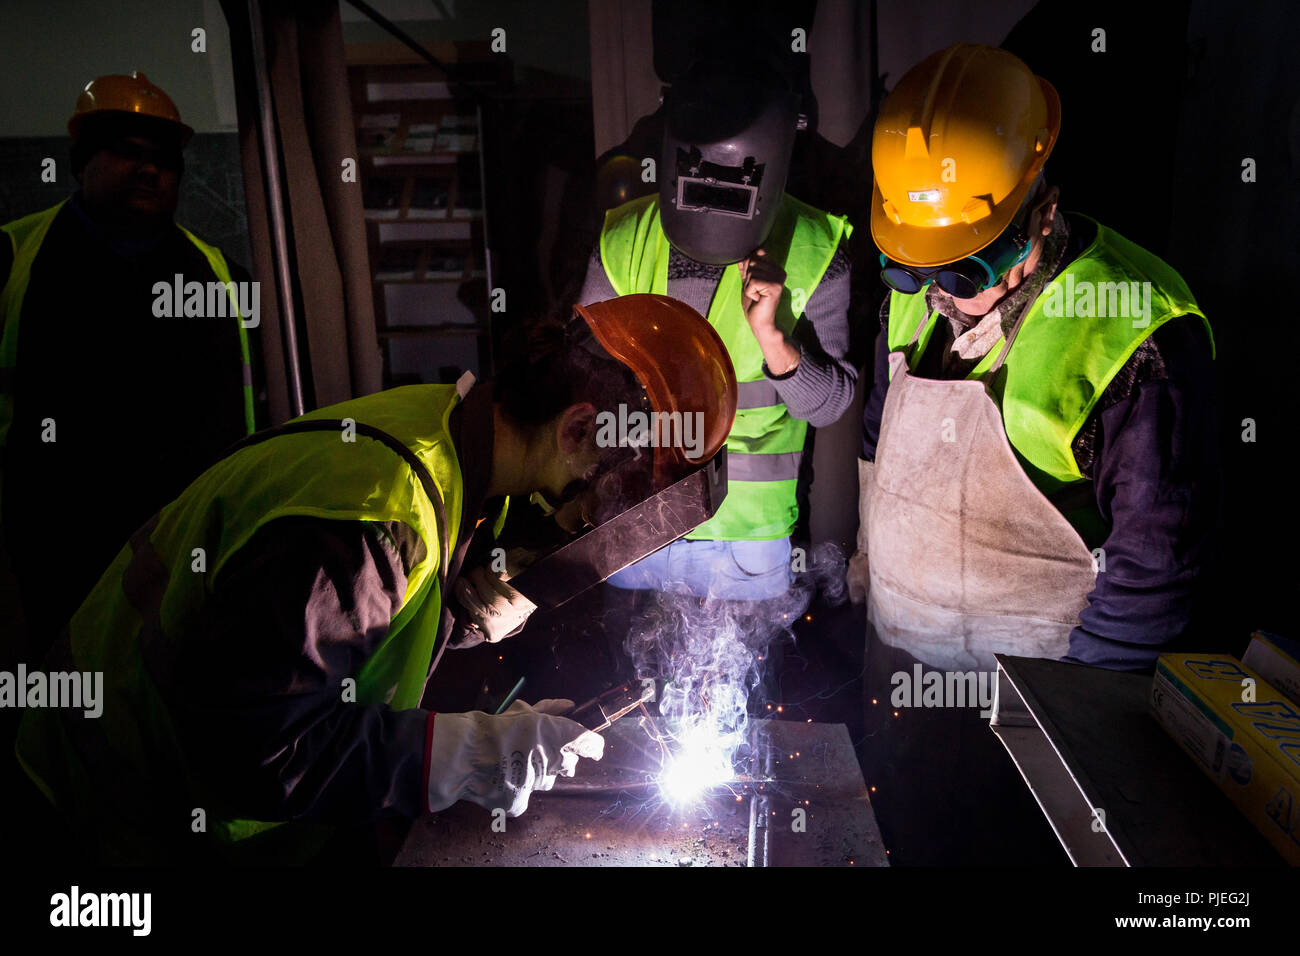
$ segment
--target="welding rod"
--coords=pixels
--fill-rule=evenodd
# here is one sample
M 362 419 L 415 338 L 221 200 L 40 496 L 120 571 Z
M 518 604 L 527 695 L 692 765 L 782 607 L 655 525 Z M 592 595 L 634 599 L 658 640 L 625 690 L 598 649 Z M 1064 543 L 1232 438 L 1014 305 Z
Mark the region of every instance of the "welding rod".
M 515 700 L 525 684 L 525 677 L 521 677 L 494 713 L 494 715 L 499 715 L 505 711 Z

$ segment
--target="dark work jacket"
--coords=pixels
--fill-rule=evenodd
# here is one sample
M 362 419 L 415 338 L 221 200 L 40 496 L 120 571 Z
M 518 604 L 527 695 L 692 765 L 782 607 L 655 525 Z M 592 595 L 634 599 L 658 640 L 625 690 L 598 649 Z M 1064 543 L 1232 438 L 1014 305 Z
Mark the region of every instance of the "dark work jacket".
M 56 215 L 35 259 L 19 322 L 13 420 L 6 446 L 0 530 L 19 585 L 31 657 L 37 660 L 133 531 L 179 492 L 245 433 L 242 363 L 236 318 L 156 318 L 153 313 L 155 282 L 216 280 L 203 254 L 172 224 L 153 243 L 131 247 L 113 240 L 77 212 L 75 198 Z M 8 278 L 14 253 L 6 235 L 0 245 L 0 283 Z M 42 421 L 54 419 L 56 442 L 42 442 Z M 248 276 L 232 266 L 232 279 L 243 282 Z M 248 329 L 250 345 L 257 340 L 257 329 Z
M 187 628 L 185 665 L 169 676 L 168 697 L 187 751 L 203 756 L 194 762 L 207 787 L 244 818 L 359 825 L 395 815 L 414 817 L 425 811 L 427 787 L 423 765 L 431 716 L 425 709 L 395 710 L 386 705 L 344 702 L 340 689 L 386 637 L 390 620 L 401 606 L 411 566 L 422 558 L 424 544 L 404 522 L 345 521 L 286 516 L 267 523 L 229 559 L 199 619 Z M 477 518 L 495 510 L 484 502 L 491 471 L 493 428 L 490 386 L 477 385 L 451 415 L 449 429 L 461 468 L 464 495 L 461 514 L 446 516 L 460 527 L 443 598 L 445 616 L 453 581 L 475 535 Z M 491 533 L 491 520 L 483 520 L 479 533 Z

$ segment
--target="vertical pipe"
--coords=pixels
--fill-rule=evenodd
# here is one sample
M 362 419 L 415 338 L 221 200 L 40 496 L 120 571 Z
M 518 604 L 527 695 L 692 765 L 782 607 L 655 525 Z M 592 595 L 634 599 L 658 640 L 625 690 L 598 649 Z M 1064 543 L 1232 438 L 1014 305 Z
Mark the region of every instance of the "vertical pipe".
M 770 846 L 769 839 L 770 803 L 768 795 L 763 793 L 753 793 L 750 800 L 750 820 L 747 865 L 752 868 L 763 868 L 769 866 L 769 854 Z
M 485 155 L 485 145 L 486 135 L 483 118 L 482 98 L 476 101 L 476 117 L 478 129 L 478 153 L 480 184 L 481 222 L 483 234 L 488 309 L 486 313 L 488 348 L 488 367 L 483 379 L 495 375 L 494 360 L 494 348 L 492 326 L 493 271 L 492 252 L 489 230 L 487 192 L 487 175 Z
M 283 203 L 284 199 L 278 155 L 278 139 L 275 132 L 273 108 L 259 0 L 247 0 L 257 93 L 263 166 L 272 235 L 272 250 L 281 317 L 284 351 L 288 378 L 290 409 L 293 418 L 305 413 L 296 325 L 296 317 Z
M 884 95 L 884 84 L 880 69 L 878 34 L 880 25 L 877 0 L 870 0 L 869 7 L 870 32 L 869 49 L 870 68 L 872 73 L 870 111 L 869 116 L 873 124 L 878 114 L 879 107 Z
M 760 788 L 750 797 L 750 818 L 747 866 L 752 867 L 767 867 L 771 866 L 770 853 L 770 826 L 771 808 L 769 795 L 763 791 L 766 781 L 772 778 L 774 770 L 774 753 L 772 748 L 770 731 L 758 731 L 755 735 L 755 744 L 751 762 L 751 778 L 760 781 L 756 786 Z

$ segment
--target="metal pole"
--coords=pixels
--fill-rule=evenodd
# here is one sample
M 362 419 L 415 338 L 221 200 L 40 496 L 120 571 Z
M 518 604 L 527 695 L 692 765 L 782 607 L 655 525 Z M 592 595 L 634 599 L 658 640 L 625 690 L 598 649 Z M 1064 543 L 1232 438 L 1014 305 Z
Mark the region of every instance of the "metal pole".
M 771 806 L 770 795 L 763 791 L 767 781 L 771 780 L 775 769 L 773 748 L 769 731 L 758 731 L 755 735 L 755 745 L 751 763 L 751 776 L 762 781 L 751 795 L 748 856 L 747 863 L 748 867 L 771 867 L 772 863 L 770 826 Z
M 259 0 L 247 0 L 258 103 L 262 156 L 272 237 L 272 251 L 281 315 L 281 321 L 292 418 L 305 413 L 296 326 L 296 315 L 289 261 L 289 252 L 283 205 L 284 199 L 278 156 L 278 139 L 275 132 L 273 108 Z

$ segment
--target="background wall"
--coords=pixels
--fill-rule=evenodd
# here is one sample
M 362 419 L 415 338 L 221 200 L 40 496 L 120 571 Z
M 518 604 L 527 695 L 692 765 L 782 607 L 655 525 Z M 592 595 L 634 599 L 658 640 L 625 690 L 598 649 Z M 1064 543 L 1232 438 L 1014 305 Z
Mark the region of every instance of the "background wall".
M 228 34 L 216 0 L 169 0 L 165 4 L 146 0 L 116 0 L 110 4 L 71 0 L 6 0 L 3 6 L 5 24 L 22 24 L 22 29 L 0 29 L 0 63 L 6 64 L 5 81 L 0 87 L 0 137 L 66 136 L 66 120 L 81 89 L 94 76 L 141 70 L 175 100 L 185 121 L 199 132 L 233 131 L 236 127 Z M 191 52 L 191 30 L 206 29 L 207 54 Z
M 246 215 L 238 146 L 228 30 L 216 0 L 171 0 L 164 4 L 142 0 L 102 3 L 67 0 L 6 0 L 3 7 L 6 24 L 23 23 L 23 29 L 0 29 L 0 61 L 6 64 L 6 81 L 0 85 L 0 223 L 52 206 L 77 188 L 69 169 L 66 124 L 82 87 L 95 76 L 140 70 L 169 94 L 196 135 L 188 148 L 177 219 L 247 269 L 249 263 Z M 55 158 L 57 181 L 47 184 L 40 177 L 42 159 Z M 191 53 L 192 31 L 201 26 L 206 32 L 206 53 Z
M 506 30 L 506 51 L 518 71 L 539 70 L 585 80 L 591 79 L 586 0 L 491 0 L 370 0 L 368 4 L 420 42 L 428 44 L 488 39 L 494 27 Z M 391 36 L 344 1 L 340 5 L 345 44 L 391 42 Z

